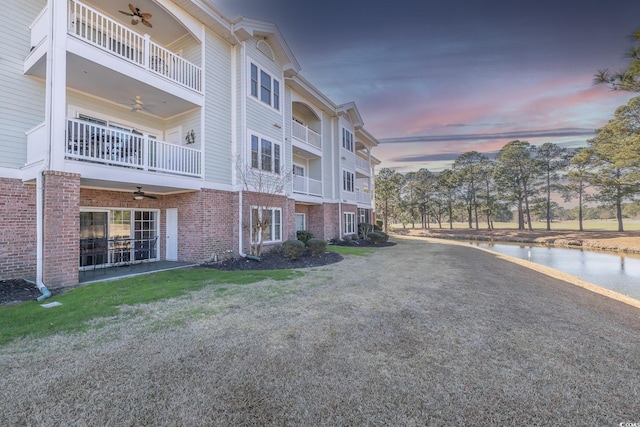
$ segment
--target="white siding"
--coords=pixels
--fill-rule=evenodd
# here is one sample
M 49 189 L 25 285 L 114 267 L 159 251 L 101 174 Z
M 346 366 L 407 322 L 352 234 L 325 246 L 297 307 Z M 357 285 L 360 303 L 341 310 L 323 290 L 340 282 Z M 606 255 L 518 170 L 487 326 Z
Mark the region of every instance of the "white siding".
M 231 93 L 232 89 L 231 68 L 231 48 L 226 42 L 211 32 L 207 31 L 205 41 L 205 58 L 206 62 L 205 73 L 205 139 L 205 181 L 232 185 L 232 167 L 235 167 L 235 159 L 232 159 L 231 108 Z
M 280 85 L 280 110 L 275 109 L 261 101 L 250 95 L 249 85 L 250 71 L 251 70 L 247 69 L 247 81 L 239 82 L 246 86 L 247 98 L 246 105 L 247 129 L 263 134 L 267 137 L 279 142 L 283 142 L 283 116 L 282 114 L 286 100 L 285 95 L 285 86 L 283 76 L 283 65 L 273 61 L 257 49 L 256 44 L 256 40 L 251 39 L 246 42 L 247 67 L 249 69 L 249 62 L 253 62 L 266 72 L 270 74 L 272 78 L 277 79 Z
M 197 65 L 203 64 L 202 63 L 201 46 L 190 34 L 180 38 L 180 39 L 173 43 L 169 47 L 174 53 L 179 53 L 181 57 L 190 62 Z
M 30 35 L 29 26 L 47 3 L 43 0 L 26 0 L 18 2 L 4 0 L 0 2 L 0 39 L 2 43 L 2 52 L 0 56 L 0 129 L 0 167 L 17 168 L 23 166 L 26 162 L 26 139 L 25 132 L 44 121 L 45 82 L 23 76 L 23 69 L 24 59 L 30 51 Z

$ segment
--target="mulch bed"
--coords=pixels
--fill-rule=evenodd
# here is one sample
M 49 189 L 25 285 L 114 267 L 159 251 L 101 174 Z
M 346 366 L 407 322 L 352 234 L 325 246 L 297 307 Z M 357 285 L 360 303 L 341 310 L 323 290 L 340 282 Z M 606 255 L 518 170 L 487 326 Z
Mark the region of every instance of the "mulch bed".
M 332 252 L 327 252 L 321 257 L 312 258 L 308 253 L 303 254 L 300 258 L 293 260 L 288 259 L 280 253 L 273 252 L 269 252 L 260 256 L 260 261 L 244 258 L 235 258 L 220 262 L 203 264 L 204 267 L 213 268 L 226 271 L 239 270 L 265 270 L 305 268 L 322 266 L 332 264 L 340 261 L 343 259 L 342 255 Z
M 4 280 L 0 281 L 0 305 L 6 305 L 31 300 L 35 300 L 42 295 L 38 288 L 35 284 L 22 279 L 11 279 L 9 280 Z

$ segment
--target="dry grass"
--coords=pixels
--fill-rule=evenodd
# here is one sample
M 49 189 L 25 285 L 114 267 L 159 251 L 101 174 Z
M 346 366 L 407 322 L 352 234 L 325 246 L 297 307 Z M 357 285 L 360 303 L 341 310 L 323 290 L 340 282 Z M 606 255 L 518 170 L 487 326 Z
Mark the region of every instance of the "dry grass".
M 397 246 L 378 249 L 367 257 L 350 256 L 341 263 L 310 270 L 305 276 L 286 282 L 262 282 L 229 289 L 226 298 L 208 299 L 208 288 L 186 297 L 140 307 L 88 333 L 17 342 L 0 349 L 0 425 L 462 425 L 615 425 L 624 421 L 639 421 L 640 408 L 638 351 L 640 347 L 638 309 L 538 273 L 468 246 L 431 243 L 423 240 L 401 239 Z

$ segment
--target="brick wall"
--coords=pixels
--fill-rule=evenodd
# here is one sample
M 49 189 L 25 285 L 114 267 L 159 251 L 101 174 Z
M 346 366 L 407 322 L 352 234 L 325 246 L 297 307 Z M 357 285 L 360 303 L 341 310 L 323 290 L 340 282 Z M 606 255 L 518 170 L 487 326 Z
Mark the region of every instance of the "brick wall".
M 313 234 L 314 237 L 322 239 L 328 239 L 334 236 L 325 236 L 324 211 L 323 205 L 300 205 L 296 205 L 296 213 L 304 213 L 306 216 L 306 229 Z
M 155 209 L 160 211 L 159 247 L 161 259 L 166 259 L 166 208 L 177 208 L 178 214 L 178 260 L 184 262 L 202 262 L 210 260 L 215 256 L 221 259 L 237 254 L 238 230 L 237 214 L 238 210 L 238 197 L 237 193 L 206 189 L 198 191 L 166 196 L 159 196 L 155 199 L 134 200 L 131 192 L 123 192 L 105 191 L 90 189 L 81 189 L 81 207 L 137 209 Z
M 238 213 L 238 194 L 229 192 L 207 189 L 197 192 L 163 197 L 165 208 L 170 208 L 174 207 L 178 209 L 178 260 L 188 262 L 201 262 L 210 260 L 216 257 L 220 260 L 237 255 L 239 228 L 237 217 Z M 164 226 L 164 221 L 162 233 L 166 233 Z
M 0 280 L 19 278 L 27 278 L 34 280 L 36 276 L 36 184 L 25 184 L 20 180 L 14 179 L 0 178 L 0 237 Z
M 44 283 L 51 287 L 56 287 L 74 285 L 78 283 L 79 245 L 79 216 L 80 194 L 80 175 L 76 174 L 53 171 L 44 171 L 44 216 L 43 227 L 44 237 L 43 241 L 44 245 L 43 262 L 44 262 L 43 279 Z
M 340 226 L 340 221 L 339 217 L 340 215 L 339 204 L 335 203 L 327 203 L 322 206 L 323 208 L 323 214 L 324 236 L 328 239 L 341 237 Z

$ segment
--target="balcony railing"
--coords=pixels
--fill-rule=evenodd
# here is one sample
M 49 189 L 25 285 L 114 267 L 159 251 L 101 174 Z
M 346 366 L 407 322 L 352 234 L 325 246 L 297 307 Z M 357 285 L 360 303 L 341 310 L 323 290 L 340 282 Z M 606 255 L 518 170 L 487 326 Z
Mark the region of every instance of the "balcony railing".
M 158 172 L 164 172 L 197 177 L 201 177 L 201 151 L 157 140 L 146 135 L 112 128 L 80 120 L 67 119 L 67 141 L 65 153 L 67 158 L 71 159 Z
M 361 191 L 356 191 L 356 201 L 360 203 L 365 203 L 370 204 L 371 202 L 371 197 L 369 193 Z
M 316 148 L 321 149 L 322 146 L 321 141 L 321 137 L 319 134 L 305 126 L 295 121 L 292 121 L 292 136 L 295 138 Z
M 322 196 L 322 183 L 321 181 L 301 176 L 293 176 L 293 192 L 297 193 L 316 196 Z
M 355 156 L 355 166 L 370 175 L 371 169 L 370 165 L 368 161 L 358 156 Z
M 162 47 L 151 41 L 149 36 L 136 33 L 94 9 L 75 0 L 69 0 L 68 31 L 69 33 L 99 48 L 107 51 L 127 61 L 138 65 L 149 71 L 162 76 L 174 82 L 201 93 L 201 80 L 202 72 L 201 68 L 187 61 L 176 54 Z

